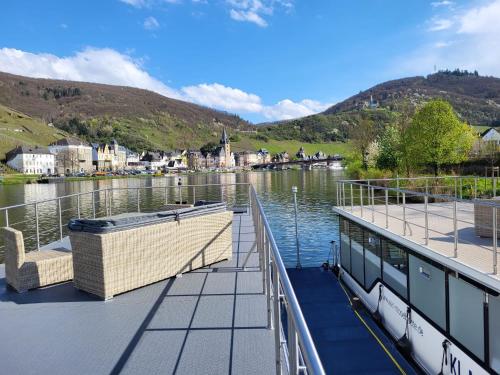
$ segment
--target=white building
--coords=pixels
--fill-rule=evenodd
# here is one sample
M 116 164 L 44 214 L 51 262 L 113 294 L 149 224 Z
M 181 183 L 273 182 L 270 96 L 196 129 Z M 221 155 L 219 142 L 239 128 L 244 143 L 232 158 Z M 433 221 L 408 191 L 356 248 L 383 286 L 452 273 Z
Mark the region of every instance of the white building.
M 7 165 L 12 168 L 24 174 L 53 174 L 55 170 L 55 159 L 54 155 L 50 153 L 46 147 L 18 146 L 6 154 Z
M 492 128 L 491 128 L 484 132 L 481 137 L 483 141 L 488 142 L 494 142 L 498 145 L 500 145 L 500 134 L 496 129 Z

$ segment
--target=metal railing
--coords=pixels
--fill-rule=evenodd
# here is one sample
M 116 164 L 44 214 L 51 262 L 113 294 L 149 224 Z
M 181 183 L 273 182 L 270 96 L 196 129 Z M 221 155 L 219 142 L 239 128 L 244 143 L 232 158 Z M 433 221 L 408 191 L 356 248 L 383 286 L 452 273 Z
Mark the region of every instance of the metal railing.
M 256 236 L 256 245 L 259 256 L 259 267 L 262 273 L 263 290 L 266 296 L 268 328 L 274 330 L 276 353 L 276 373 L 281 374 L 285 371 L 291 374 L 316 374 L 320 375 L 325 373 L 287 273 L 285 266 L 272 233 L 262 205 L 253 186 L 245 182 L 240 183 L 183 185 L 173 185 L 150 187 L 129 187 L 109 188 L 67 195 L 55 198 L 0 208 L 0 218 L 3 218 L 5 226 L 16 226 L 23 231 L 25 242 L 31 240 L 38 250 L 46 243 L 62 240 L 67 230 L 68 217 L 89 218 L 96 218 L 131 212 L 140 212 L 146 209 L 157 209 L 162 205 L 174 203 L 194 203 L 199 199 L 227 201 L 229 207 L 248 203 L 254 223 Z M 12 221 L 11 213 L 16 210 L 23 210 L 23 220 Z M 40 214 L 40 207 L 55 206 L 48 212 Z M 117 194 L 124 194 L 119 204 Z M 0 252 L 5 247 L 0 244 Z M 123 197 L 128 200 L 123 204 Z
M 54 198 L 19 204 L 4 207 L 0 207 L 0 226 L 9 226 L 22 231 L 24 236 L 26 250 L 39 250 L 44 246 L 56 241 L 62 241 L 67 233 L 67 224 L 70 218 L 99 218 L 123 213 L 140 212 L 145 209 L 151 209 L 174 203 L 195 203 L 198 199 L 228 201 L 229 195 L 233 198 L 232 204 L 248 199 L 248 183 L 243 183 L 174 185 L 131 187 L 113 187 L 66 195 Z M 3 253 L 4 249 L 3 238 L 0 238 L 0 263 L 3 262 Z M 240 192 L 237 187 L 244 187 Z
M 476 267 L 487 273 L 498 274 L 497 259 L 498 255 L 497 238 L 500 234 L 497 218 L 497 211 L 500 207 L 500 200 L 496 199 L 497 178 L 486 178 L 492 189 L 491 199 L 479 199 L 477 195 L 479 178 L 472 178 L 473 195 L 471 199 L 464 198 L 463 190 L 466 183 L 470 182 L 470 177 L 452 177 L 362 180 L 342 180 L 337 182 L 337 203 L 338 207 L 404 236 L 433 250 L 440 249 L 445 253 L 449 250 L 445 245 L 449 243 L 453 258 L 460 258 L 459 251 L 467 248 L 467 251 L 476 251 L 483 259 L 485 255 L 491 260 L 484 264 L 468 259 Z M 450 185 L 441 183 L 447 178 L 454 183 Z M 434 225 L 429 222 L 434 221 Z
M 283 363 L 290 374 L 304 373 L 309 374 L 325 374 L 324 370 L 317 352 L 288 275 L 261 203 L 253 186 L 251 188 L 250 205 L 255 226 L 257 247 L 261 253 L 261 269 L 263 269 L 263 284 L 267 299 L 268 327 L 274 329 L 276 357 L 276 373 L 280 375 L 283 371 Z M 286 319 L 286 328 L 283 324 L 284 315 Z M 282 358 L 286 359 L 284 364 Z

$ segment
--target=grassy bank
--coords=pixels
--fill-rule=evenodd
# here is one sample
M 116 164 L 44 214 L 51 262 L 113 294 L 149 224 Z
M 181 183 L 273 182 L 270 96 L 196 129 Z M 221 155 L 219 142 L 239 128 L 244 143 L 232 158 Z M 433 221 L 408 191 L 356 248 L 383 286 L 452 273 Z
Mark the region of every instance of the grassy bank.
M 352 149 L 350 143 L 335 142 L 327 143 L 309 143 L 293 140 L 276 140 L 270 139 L 267 141 L 263 141 L 252 138 L 242 138 L 240 141 L 232 143 L 233 151 L 252 150 L 257 150 L 261 148 L 267 149 L 272 155 L 283 151 L 287 151 L 292 158 L 302 146 L 307 154 L 311 155 L 319 151 L 321 151 L 328 155 L 338 154 L 345 155 Z
M 15 174 L 7 174 L 0 177 L 0 185 L 26 184 L 32 183 L 36 183 L 36 182 L 39 177 L 39 175 L 35 175 Z

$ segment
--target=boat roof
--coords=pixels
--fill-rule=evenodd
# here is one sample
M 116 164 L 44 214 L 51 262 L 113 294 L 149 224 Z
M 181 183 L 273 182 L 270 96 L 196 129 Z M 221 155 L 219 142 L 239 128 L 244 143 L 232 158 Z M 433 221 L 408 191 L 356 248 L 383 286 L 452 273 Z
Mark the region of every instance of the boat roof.
M 449 213 L 453 211 L 453 202 L 440 202 L 428 204 L 429 235 L 428 244 L 425 244 L 425 231 L 424 227 L 425 213 L 424 203 L 406 203 L 405 208 L 400 204 L 391 204 L 387 206 L 388 213 L 386 222 L 386 206 L 382 204 L 369 205 L 362 207 L 358 205 L 338 206 L 333 208 L 334 212 L 357 223 L 362 226 L 417 252 L 494 290 L 500 293 L 500 275 L 493 272 L 493 239 L 476 236 L 474 224 L 475 221 L 473 201 L 458 201 L 457 206 L 457 232 L 458 236 L 456 257 L 454 252 L 455 244 L 453 236 L 455 230 L 452 218 Z M 405 234 L 403 222 L 405 216 L 407 226 Z
M 263 293 L 262 275 L 257 253 L 251 254 L 246 269 L 242 265 L 255 240 L 253 222 L 248 214 L 235 214 L 233 224 L 233 255 L 232 259 L 119 295 L 105 302 L 74 288 L 71 282 L 34 290 L 20 294 L 6 287 L 4 265 L 0 265 L 1 334 L 0 353 L 2 373 L 99 374 L 162 374 L 166 373 L 187 374 L 209 373 L 214 374 L 242 373 L 249 374 L 275 374 L 275 360 L 274 331 L 267 328 L 266 297 Z M 61 243 L 54 243 L 46 248 L 58 247 Z

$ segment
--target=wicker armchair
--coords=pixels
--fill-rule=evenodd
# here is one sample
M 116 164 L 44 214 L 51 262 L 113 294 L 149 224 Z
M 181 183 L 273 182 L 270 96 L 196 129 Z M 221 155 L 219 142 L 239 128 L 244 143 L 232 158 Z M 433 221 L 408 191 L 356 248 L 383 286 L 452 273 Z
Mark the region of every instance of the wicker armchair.
M 68 281 L 73 279 L 72 253 L 64 249 L 46 250 L 25 253 L 23 234 L 19 231 L 12 228 L 3 228 L 5 243 L 5 270 L 7 283 L 17 291 L 22 292 L 35 288 L 62 282 Z
M 484 237 L 493 238 L 493 206 L 474 204 L 474 221 L 475 233 L 477 236 Z M 496 208 L 497 210 L 497 237 L 500 237 L 500 209 Z M 477 200 L 480 202 L 490 202 L 500 204 L 500 197 L 496 197 L 488 200 Z

